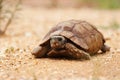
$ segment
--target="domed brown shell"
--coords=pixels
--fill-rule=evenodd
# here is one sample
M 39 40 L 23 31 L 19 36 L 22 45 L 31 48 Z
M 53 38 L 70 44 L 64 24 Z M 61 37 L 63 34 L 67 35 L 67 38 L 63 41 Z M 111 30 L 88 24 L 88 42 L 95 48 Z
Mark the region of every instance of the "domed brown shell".
M 104 43 L 104 39 L 102 34 L 92 25 L 85 21 L 77 20 L 68 20 L 70 21 L 65 21 L 60 23 L 51 29 L 43 39 L 43 42 L 39 45 L 43 46 L 41 45 L 45 45 L 45 42 L 46 44 L 48 40 L 49 42 L 50 37 L 54 35 L 61 35 L 72 41 L 74 43 L 85 50 L 86 51 L 90 53 L 95 53 L 102 47 Z

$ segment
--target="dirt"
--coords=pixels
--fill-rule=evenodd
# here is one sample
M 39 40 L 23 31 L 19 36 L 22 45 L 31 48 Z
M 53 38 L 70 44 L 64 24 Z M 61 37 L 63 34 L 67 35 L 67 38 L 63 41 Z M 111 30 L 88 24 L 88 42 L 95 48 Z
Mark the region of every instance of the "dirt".
M 100 26 L 106 26 L 110 25 L 111 22 L 116 21 L 119 25 L 120 23 L 120 10 L 111 11 L 107 10 L 84 9 L 48 9 L 30 8 L 24 7 L 22 11 L 18 14 L 19 18 L 14 21 L 7 30 L 6 35 L 2 36 L 0 36 L 0 80 L 119 80 L 120 78 L 120 28 L 116 29 L 111 28 L 105 29 L 107 28 L 100 28 Z M 91 60 L 77 61 L 79 60 L 58 59 L 43 58 L 37 59 L 32 55 L 31 56 L 31 51 L 39 44 L 46 33 L 54 26 L 59 22 L 64 21 L 70 19 L 80 19 L 85 20 L 96 26 L 102 33 L 107 40 L 106 39 L 106 44 L 111 47 L 110 51 L 103 54 L 92 56 Z

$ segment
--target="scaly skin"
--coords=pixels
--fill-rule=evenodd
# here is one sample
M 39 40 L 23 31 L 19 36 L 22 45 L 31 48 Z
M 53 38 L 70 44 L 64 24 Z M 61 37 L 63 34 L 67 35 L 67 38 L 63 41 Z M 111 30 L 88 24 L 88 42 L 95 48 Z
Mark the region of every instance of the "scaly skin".
M 33 48 L 32 55 L 33 55 L 37 58 L 45 57 L 46 53 L 48 52 L 50 48 L 46 47 L 48 46 L 42 47 L 43 46 L 40 46 L 36 47 L 34 50 Z
M 78 59 L 83 59 L 90 60 L 91 57 L 90 57 L 89 53 L 88 53 L 84 51 L 79 49 L 72 44 L 68 43 L 66 43 L 66 50 L 68 51 L 71 56 L 73 56 L 73 58 Z

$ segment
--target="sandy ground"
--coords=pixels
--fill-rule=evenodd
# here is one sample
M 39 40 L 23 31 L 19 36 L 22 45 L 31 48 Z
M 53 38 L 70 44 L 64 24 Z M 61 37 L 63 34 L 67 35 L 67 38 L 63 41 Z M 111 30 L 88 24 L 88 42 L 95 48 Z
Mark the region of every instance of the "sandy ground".
M 98 26 L 106 26 L 110 25 L 111 22 L 115 21 L 120 24 L 120 12 L 119 10 L 113 11 L 102 10 L 84 9 L 42 9 L 36 8 L 38 9 L 30 8 L 25 8 L 20 12 L 19 17 L 19 19 L 15 20 L 16 21 L 12 23 L 8 29 L 8 30 L 4 36 L 0 36 L 0 80 L 120 80 L 120 33 L 120 29 L 113 29 L 111 28 L 107 29 L 101 28 Z M 111 47 L 111 51 L 104 54 L 93 56 L 91 60 L 83 61 L 72 60 L 62 59 L 52 59 L 46 58 L 38 59 L 34 58 L 31 54 L 32 49 L 38 45 L 41 41 L 41 40 L 48 31 L 59 22 L 62 21 L 68 20 L 71 19 L 80 19 L 85 20 L 97 26 L 98 29 L 102 32 L 104 36 L 108 39 L 106 44 L 110 46 Z

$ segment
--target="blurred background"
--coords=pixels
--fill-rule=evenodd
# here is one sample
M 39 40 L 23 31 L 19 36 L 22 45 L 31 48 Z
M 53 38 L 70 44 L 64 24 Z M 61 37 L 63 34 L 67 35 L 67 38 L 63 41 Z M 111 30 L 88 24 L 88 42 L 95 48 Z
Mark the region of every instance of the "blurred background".
M 0 0 L 0 80 L 55 80 L 107 80 L 120 80 L 120 0 Z M 105 53 L 107 54 L 92 57 L 91 60 L 85 61 L 67 60 L 61 59 L 62 60 L 57 60 L 46 58 L 48 59 L 38 59 L 34 58 L 31 54 L 31 51 L 37 46 L 38 46 L 43 38 L 50 29 L 60 22 L 65 21 L 71 19 L 84 20 L 92 24 L 97 27 L 98 30 L 104 35 L 106 42 L 107 45 L 111 47 L 111 48 L 110 52 Z
M 1 26 L 8 27 L 12 23 L 10 22 L 15 22 L 12 20 L 21 20 L 23 21 L 21 25 L 25 23 L 25 21 L 27 25 L 34 25 L 35 28 L 36 24 L 40 26 L 49 27 L 54 25 L 50 25 L 53 24 L 63 21 L 71 19 L 80 19 L 85 20 L 94 24 L 97 26 L 101 26 L 104 27 L 108 26 L 112 27 L 115 25 L 114 29 L 115 28 L 118 28 L 120 23 L 120 18 L 119 20 L 120 14 L 120 4 L 119 6 L 120 0 L 43 0 L 45 1 L 41 0 L 0 0 L 1 4 L 0 7 L 0 13 L 1 19 L 0 17 L 1 24 L 0 22 L 1 28 L 5 29 Z M 32 24 L 31 22 L 32 20 Z
M 119 5 L 120 1 L 120 0 L 43 0 L 45 1 L 41 0 L 25 0 L 23 1 L 24 5 L 26 5 L 32 7 L 36 7 L 51 8 L 84 8 L 85 7 L 90 8 L 105 9 L 119 9 L 120 7 L 120 3 Z

